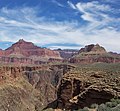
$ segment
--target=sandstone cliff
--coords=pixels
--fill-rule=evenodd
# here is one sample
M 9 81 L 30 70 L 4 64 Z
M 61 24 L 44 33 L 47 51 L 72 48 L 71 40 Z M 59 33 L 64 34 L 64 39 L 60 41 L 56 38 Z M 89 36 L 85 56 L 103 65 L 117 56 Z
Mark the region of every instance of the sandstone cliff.
M 38 64 L 51 62 L 62 61 L 62 57 L 61 59 L 59 52 L 58 51 L 54 51 L 49 49 L 43 48 L 39 48 L 41 47 L 36 46 L 31 42 L 27 42 L 22 39 L 21 39 L 16 43 L 14 44 L 10 47 L 5 50 L 0 50 L 0 60 L 1 62 L 10 63 L 17 63 L 32 64 Z
M 57 102 L 58 100 L 57 108 L 62 109 L 71 110 L 80 109 L 78 108 L 88 107 L 95 103 L 97 104 L 101 104 L 110 101 L 110 99 L 115 98 L 120 98 L 120 72 L 119 67 L 120 69 L 120 64 L 110 64 L 112 65 L 106 64 L 92 64 L 94 65 L 79 66 L 77 67 L 73 70 L 69 72 L 68 72 L 64 75 L 60 85 L 59 88 L 57 95 Z
M 24 66 L 4 65 L 0 67 L 0 109 L 2 111 L 40 111 L 44 108 L 50 103 L 57 99 L 57 90 L 63 75 L 67 71 L 68 71 L 72 68 L 74 68 L 74 66 L 68 65 L 49 65 L 31 66 Z
M 95 45 L 93 44 L 89 45 L 88 45 L 83 48 L 80 49 L 79 53 L 86 52 L 91 52 L 102 53 L 106 53 L 106 52 L 105 48 L 101 46 L 98 44 Z
M 78 51 L 80 50 L 68 49 L 62 49 L 64 50 L 60 49 L 55 50 L 58 51 L 60 54 L 62 58 L 67 59 L 68 59 L 77 54 L 78 54 Z
M 97 44 L 96 45 L 93 44 L 85 46 L 85 48 L 81 48 L 78 54 L 74 56 L 70 59 L 70 63 L 78 63 L 85 64 L 98 62 L 111 63 L 119 63 L 120 61 L 120 55 L 116 54 L 109 53 L 101 46 Z
M 99 104 L 104 103 L 108 101 L 113 98 L 120 98 L 120 68 L 120 64 L 109 64 L 97 63 L 99 64 L 85 65 L 70 65 L 62 64 L 50 65 L 28 66 L 24 66 L 4 65 L 0 67 L 0 96 L 1 94 L 0 101 L 0 110 L 3 111 L 7 111 L 5 110 L 12 111 L 41 111 L 42 109 L 53 108 L 50 110 L 58 108 L 61 109 L 72 110 L 90 106 L 90 105 L 95 103 Z

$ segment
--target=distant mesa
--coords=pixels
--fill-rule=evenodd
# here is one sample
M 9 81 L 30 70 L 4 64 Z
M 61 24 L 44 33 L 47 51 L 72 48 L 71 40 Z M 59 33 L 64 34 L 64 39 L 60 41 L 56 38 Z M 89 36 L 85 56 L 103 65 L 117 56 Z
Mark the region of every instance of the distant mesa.
M 78 54 L 79 50 L 75 49 L 77 50 L 73 49 L 62 49 L 58 48 L 60 49 L 55 50 L 59 52 L 61 57 L 65 59 L 68 59 L 77 54 Z
M 91 52 L 102 53 L 106 53 L 106 52 L 105 48 L 101 46 L 98 44 L 95 45 L 93 44 L 89 45 L 88 45 L 83 48 L 80 49 L 79 53 L 86 52 Z
M 33 48 L 31 49 L 35 48 L 34 49 L 38 47 L 36 46 L 31 42 L 28 42 L 22 39 L 19 40 L 19 41 L 13 44 L 12 45 L 12 46 L 8 48 L 9 49 L 16 48 L 14 47 L 19 47 L 21 49 L 28 49 Z M 8 49 L 6 49 L 6 50 L 7 50 Z
M 86 64 L 99 62 L 112 63 L 116 63 L 120 62 L 120 55 L 107 52 L 104 47 L 103 47 L 98 44 L 94 45 L 95 44 L 90 44 L 92 45 L 88 45 L 83 48 L 80 49 L 78 53 L 79 54 L 77 54 L 70 59 L 70 63 L 75 63 Z
M 0 60 L 1 62 L 10 63 L 16 63 L 31 64 L 38 64 L 52 62 L 58 61 L 62 61 L 62 57 L 61 59 L 59 52 L 58 51 L 54 51 L 46 48 L 47 49 L 39 47 L 35 45 L 31 42 L 28 42 L 22 39 L 19 40 L 19 41 L 13 44 L 11 44 L 13 45 L 5 50 L 0 50 L 0 58 L 1 56 Z
M 12 45 L 12 46 L 4 50 L 0 49 L 0 61 L 1 63 L 5 63 L 26 64 L 42 64 L 60 62 L 74 63 L 85 64 L 89 64 L 98 62 L 113 63 L 120 62 L 120 55 L 116 53 L 108 52 L 106 51 L 104 47 L 103 47 L 98 44 L 94 45 L 94 44 L 87 45 L 79 50 L 69 49 L 63 49 L 53 50 L 45 48 L 39 47 L 35 45 L 31 42 L 28 42 L 22 39 L 19 40 L 19 41 L 13 44 Z

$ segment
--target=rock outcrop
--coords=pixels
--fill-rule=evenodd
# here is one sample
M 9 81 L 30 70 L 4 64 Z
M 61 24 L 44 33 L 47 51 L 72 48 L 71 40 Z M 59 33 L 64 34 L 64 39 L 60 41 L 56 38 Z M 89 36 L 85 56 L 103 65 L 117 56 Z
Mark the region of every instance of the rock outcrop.
M 28 111 L 40 111 L 44 108 L 50 103 L 57 99 L 57 90 L 63 75 L 67 72 L 65 71 L 70 71 L 71 68 L 74 68 L 74 66 L 70 65 L 48 65 L 30 66 L 18 66 L 10 65 L 12 66 L 5 65 L 0 67 L 0 93 L 1 95 L 0 100 L 0 104 L 3 106 L 0 106 L 0 110 L 3 111 L 7 111 L 5 110 L 11 111 L 13 111 L 13 109 L 16 111 L 21 111 L 19 110 Z M 5 109 L 4 108 L 5 106 Z
M 62 49 L 64 50 L 60 49 L 55 50 L 59 52 L 61 57 L 65 59 L 68 59 L 77 54 L 78 54 L 78 51 L 80 50 L 68 49 Z
M 4 54 L 4 52 L 1 48 L 0 50 L 0 55 L 3 56 Z
M 41 67 L 36 67 L 22 66 L 24 67 L 16 66 L 0 66 L 0 98 L 0 111 L 41 111 L 44 106 L 44 102 L 41 95 L 40 91 L 39 91 L 32 86 L 25 78 L 24 71 L 35 70 L 39 69 Z
M 88 45 L 83 48 L 80 49 L 79 53 L 86 52 L 91 52 L 102 53 L 106 53 L 106 52 L 105 48 L 101 46 L 98 44 L 95 45 L 93 44 L 89 45 Z
M 23 110 L 24 111 L 40 111 L 45 108 L 55 108 L 71 110 L 82 108 L 86 106 L 90 106 L 91 104 L 95 103 L 99 104 L 104 103 L 115 97 L 120 99 L 120 76 L 119 78 L 120 70 L 120 65 L 118 64 L 105 64 L 102 63 L 98 64 L 86 65 L 78 66 L 62 64 L 54 65 L 24 66 L 4 65 L 0 67 L 0 105 L 1 103 L 0 110 L 3 111 L 13 111 L 13 109 L 19 111 Z
M 34 56 L 32 55 L 39 56 L 46 57 L 44 56 L 53 57 L 57 57 L 55 58 L 60 57 L 59 53 L 56 51 L 48 50 L 50 49 L 41 48 L 37 46 L 36 46 L 31 42 L 27 42 L 22 39 L 21 39 L 16 43 L 12 45 L 12 46 L 5 50 L 5 55 L 21 55 L 27 57 Z
M 5 50 L 0 50 L 0 60 L 1 62 L 10 63 L 16 63 L 37 64 L 52 62 L 53 62 L 60 61 L 58 62 L 62 61 L 62 57 L 61 59 L 59 52 L 58 51 L 54 51 L 46 48 L 41 48 L 37 46 L 36 46 L 31 42 L 27 42 L 22 39 L 21 39 L 16 43 L 14 44 L 10 47 Z
M 0 84 L 0 111 L 41 111 L 43 107 L 44 107 L 42 98 L 41 94 L 38 90 L 34 89 L 33 89 L 32 85 L 31 85 L 23 78 L 17 78 L 16 80 L 9 82 L 8 81 L 5 83 L 4 84 Z
M 120 55 L 116 54 L 109 53 L 101 46 L 97 44 L 96 45 L 92 44 L 90 45 L 84 47 L 86 48 L 81 48 L 78 54 L 74 56 L 70 59 L 70 63 L 78 63 L 85 64 L 98 62 L 113 63 L 119 63 L 120 61 Z
M 115 98 L 120 98 L 120 76 L 119 78 L 120 70 L 118 70 L 120 66 L 120 65 L 116 65 L 102 64 L 96 64 L 92 66 L 84 66 L 75 69 L 69 72 L 68 72 L 64 75 L 58 90 L 57 97 L 58 105 L 57 103 L 57 108 L 61 109 L 72 110 L 76 110 L 80 108 L 92 106 L 90 105 L 95 104 L 101 104 L 110 101 L 110 99 Z M 114 68 L 114 69 L 111 68 L 115 67 Z

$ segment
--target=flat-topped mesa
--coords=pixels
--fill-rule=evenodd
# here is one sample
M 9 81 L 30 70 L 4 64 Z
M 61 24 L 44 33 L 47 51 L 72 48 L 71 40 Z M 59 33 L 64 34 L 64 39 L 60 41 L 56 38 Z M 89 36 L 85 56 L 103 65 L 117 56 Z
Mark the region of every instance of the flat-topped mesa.
M 100 53 L 106 53 L 106 52 L 105 48 L 99 45 L 100 44 L 93 45 L 95 44 L 91 44 L 86 46 L 85 47 L 80 49 L 79 53 L 86 52 L 87 54 L 87 52 Z
M 81 48 L 79 52 L 77 53 L 79 54 L 77 54 L 70 59 L 70 62 L 73 63 L 78 63 L 85 64 L 98 62 L 113 63 L 120 63 L 120 55 L 117 54 L 115 55 L 112 54 L 107 52 L 104 47 L 103 47 L 98 44 L 95 45 L 93 44 L 89 45 L 88 45 L 83 48 Z

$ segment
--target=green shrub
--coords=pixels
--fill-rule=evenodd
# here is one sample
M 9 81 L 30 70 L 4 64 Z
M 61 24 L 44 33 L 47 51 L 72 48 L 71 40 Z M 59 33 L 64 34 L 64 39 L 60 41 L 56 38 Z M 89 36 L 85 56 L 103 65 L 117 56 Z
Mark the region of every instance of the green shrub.
M 120 104 L 120 99 L 113 99 L 115 98 L 111 99 L 111 102 L 115 102 L 116 104 Z
M 94 103 L 96 104 L 92 104 L 90 108 L 94 109 L 98 107 L 98 104 Z
M 96 111 L 111 111 L 110 107 L 108 107 L 104 104 L 100 104 L 102 105 L 98 106 L 98 110 Z
M 111 102 L 107 102 L 105 105 L 108 107 L 112 108 L 113 106 L 114 108 L 114 104 Z
M 82 108 L 84 109 L 73 110 L 76 111 L 89 111 L 89 108 L 87 107 Z
M 120 99 L 111 99 L 111 101 L 109 102 L 105 102 L 107 103 L 99 105 L 97 104 L 92 104 L 90 108 L 85 107 L 85 108 L 77 110 L 74 111 L 89 111 L 89 109 L 93 109 L 97 108 L 97 111 L 120 111 Z

